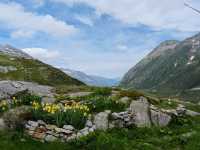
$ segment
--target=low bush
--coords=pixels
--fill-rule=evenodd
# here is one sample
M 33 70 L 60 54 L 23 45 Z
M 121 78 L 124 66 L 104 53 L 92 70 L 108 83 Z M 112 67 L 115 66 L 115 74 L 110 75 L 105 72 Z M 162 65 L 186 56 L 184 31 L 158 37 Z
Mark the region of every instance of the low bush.
M 93 95 L 96 95 L 107 96 L 111 95 L 112 89 L 110 88 L 105 87 L 103 88 L 96 88 L 92 91 L 94 92 Z

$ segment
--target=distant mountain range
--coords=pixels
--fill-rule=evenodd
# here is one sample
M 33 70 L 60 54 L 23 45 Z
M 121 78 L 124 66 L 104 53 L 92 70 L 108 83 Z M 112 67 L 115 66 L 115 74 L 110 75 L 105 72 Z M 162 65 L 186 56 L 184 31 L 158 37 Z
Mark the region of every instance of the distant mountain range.
M 95 86 L 106 86 L 108 87 L 113 86 L 117 86 L 119 84 L 120 80 L 120 78 L 116 78 L 112 79 L 99 76 L 91 75 L 89 75 L 85 73 L 80 71 L 76 71 L 74 70 L 61 68 L 62 72 L 63 71 L 70 76 L 83 82 L 88 85 Z
M 0 45 L 0 80 L 17 80 L 35 82 L 40 84 L 56 86 L 63 85 L 84 85 L 84 83 L 80 81 L 69 76 L 65 73 L 60 70 L 42 62 L 36 59 L 35 59 L 21 50 L 13 47 L 9 45 Z
M 169 95 L 175 97 L 182 97 L 185 99 L 189 98 L 190 99 L 194 99 L 200 101 L 200 70 L 200 33 L 194 36 L 183 41 L 166 41 L 162 43 L 143 59 L 126 73 L 121 82 L 120 85 L 127 88 L 132 88 L 150 91 L 154 93 L 158 93 L 164 96 Z

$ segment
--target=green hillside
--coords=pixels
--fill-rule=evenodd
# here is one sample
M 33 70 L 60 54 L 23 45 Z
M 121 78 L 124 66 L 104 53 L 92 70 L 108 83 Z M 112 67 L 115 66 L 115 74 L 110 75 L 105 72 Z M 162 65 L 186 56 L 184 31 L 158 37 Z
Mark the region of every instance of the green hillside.
M 49 85 L 55 86 L 53 85 L 82 85 L 83 83 L 77 80 L 70 77 L 58 69 L 55 68 L 40 61 L 33 59 L 27 59 L 18 57 L 14 57 L 2 54 L 0 54 L 0 66 L 3 67 L 11 66 L 17 69 L 17 70 L 6 72 L 8 73 L 2 72 L 0 72 L 0 79 L 3 80 L 18 80 L 36 82 L 40 84 Z

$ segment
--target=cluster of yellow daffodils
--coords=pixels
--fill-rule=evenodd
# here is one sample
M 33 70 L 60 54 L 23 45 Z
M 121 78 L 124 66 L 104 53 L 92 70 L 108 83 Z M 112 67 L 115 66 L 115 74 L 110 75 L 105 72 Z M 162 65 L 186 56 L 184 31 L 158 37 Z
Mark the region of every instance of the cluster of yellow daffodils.
M 74 112 L 79 111 L 83 113 L 85 117 L 86 116 L 87 116 L 89 112 L 89 110 L 88 106 L 78 103 L 75 102 L 70 105 L 66 104 L 65 104 L 64 108 L 64 112 L 66 112 L 68 110 L 73 110 Z
M 8 109 L 9 105 L 8 101 L 4 100 L 3 99 L 0 103 L 0 110 L 3 111 L 4 111 Z
M 38 110 L 41 106 L 40 103 L 39 103 L 35 101 L 31 102 L 31 103 L 34 110 Z
M 59 111 L 61 110 L 61 109 L 60 105 L 56 104 L 53 104 L 47 103 L 46 104 L 42 104 L 42 107 L 43 111 L 53 114 L 54 114 Z

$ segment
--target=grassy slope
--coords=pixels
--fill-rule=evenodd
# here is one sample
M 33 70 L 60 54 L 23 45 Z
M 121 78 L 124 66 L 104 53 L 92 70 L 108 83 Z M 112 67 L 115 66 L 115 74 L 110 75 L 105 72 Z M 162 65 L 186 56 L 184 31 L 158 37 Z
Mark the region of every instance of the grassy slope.
M 83 83 L 77 80 L 70 77 L 61 71 L 49 65 L 43 63 L 37 60 L 26 59 L 20 58 L 15 58 L 13 61 L 9 56 L 1 55 L 0 56 L 0 66 L 15 66 L 17 69 L 17 71 L 13 71 L 5 74 L 6 73 L 0 73 L 0 79 L 7 80 L 7 79 L 12 80 L 20 80 L 38 82 L 36 83 L 47 85 L 53 85 L 51 86 L 58 85 L 66 85 L 64 84 L 71 85 L 83 85 Z

